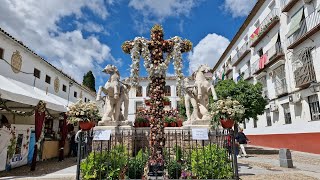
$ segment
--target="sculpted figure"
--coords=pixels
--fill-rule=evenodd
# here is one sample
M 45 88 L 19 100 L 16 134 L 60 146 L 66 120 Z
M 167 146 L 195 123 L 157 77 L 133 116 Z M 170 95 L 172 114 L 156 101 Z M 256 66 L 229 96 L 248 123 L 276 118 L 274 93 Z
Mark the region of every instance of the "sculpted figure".
M 122 84 L 122 85 L 120 89 L 120 102 L 121 106 L 123 103 L 124 107 L 123 114 L 125 122 L 127 119 L 128 121 L 128 114 L 129 98 L 129 92 L 131 88 L 130 81 L 129 83 L 129 78 L 127 78 L 123 80 L 125 81 L 120 83 Z
M 203 120 L 209 120 L 212 118 L 211 117 L 208 111 L 209 99 L 209 93 L 211 93 L 213 97 L 214 100 L 217 100 L 217 96 L 214 87 L 211 82 L 208 81 L 205 77 L 205 73 L 209 72 L 210 69 L 208 65 L 201 65 L 195 73 L 194 75 L 195 77 L 195 84 L 197 91 L 196 96 L 197 94 L 197 99 L 200 115 L 200 119 Z
M 119 120 L 120 110 L 121 103 L 119 97 L 120 89 L 120 85 L 119 81 L 120 79 L 120 75 L 118 69 L 113 65 L 108 65 L 104 68 L 103 72 L 110 74 L 110 78 L 109 79 L 106 83 L 104 87 L 100 86 L 97 95 L 97 100 L 98 102 L 101 98 L 101 93 L 103 92 L 106 96 L 105 95 L 104 113 L 102 119 L 99 123 L 99 125 L 106 125 L 107 121 L 117 121 Z
M 196 94 L 196 89 L 194 85 L 190 85 L 189 83 L 189 79 L 187 78 L 185 78 L 184 81 L 184 101 L 186 110 L 187 120 L 186 124 L 190 124 L 192 119 L 193 120 L 199 119 L 199 113 L 198 106 L 195 94 Z M 193 108 L 193 112 L 191 114 L 190 111 L 190 102 Z

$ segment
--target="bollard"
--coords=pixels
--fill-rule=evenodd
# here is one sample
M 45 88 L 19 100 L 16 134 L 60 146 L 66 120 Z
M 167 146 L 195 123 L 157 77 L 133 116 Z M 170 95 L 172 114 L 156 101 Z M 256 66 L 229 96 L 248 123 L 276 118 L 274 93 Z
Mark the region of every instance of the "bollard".
M 280 149 L 279 152 L 280 167 L 293 168 L 293 163 L 290 150 L 288 149 L 282 148 L 284 149 Z

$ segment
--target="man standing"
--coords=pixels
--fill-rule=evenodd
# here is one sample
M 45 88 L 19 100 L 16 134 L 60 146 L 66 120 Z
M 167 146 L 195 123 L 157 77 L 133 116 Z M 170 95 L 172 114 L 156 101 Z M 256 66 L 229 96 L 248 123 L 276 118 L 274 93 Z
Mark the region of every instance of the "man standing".
M 243 128 L 240 128 L 238 133 L 235 138 L 239 144 L 240 148 L 240 152 L 238 156 L 239 157 L 245 156 L 246 158 L 248 157 L 246 152 L 245 147 L 247 143 L 250 143 L 249 139 L 246 136 L 243 132 Z

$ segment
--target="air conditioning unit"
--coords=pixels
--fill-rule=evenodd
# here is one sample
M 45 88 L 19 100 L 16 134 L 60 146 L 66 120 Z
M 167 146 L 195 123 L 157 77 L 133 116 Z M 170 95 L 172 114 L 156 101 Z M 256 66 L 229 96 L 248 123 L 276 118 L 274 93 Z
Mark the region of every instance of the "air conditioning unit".
M 273 112 L 278 111 L 278 107 L 275 103 L 271 103 L 270 106 L 270 111 Z
M 302 98 L 300 93 L 296 93 L 289 96 L 289 102 L 294 103 L 296 103 L 301 102 Z
M 305 3 L 311 3 L 312 0 L 304 0 Z

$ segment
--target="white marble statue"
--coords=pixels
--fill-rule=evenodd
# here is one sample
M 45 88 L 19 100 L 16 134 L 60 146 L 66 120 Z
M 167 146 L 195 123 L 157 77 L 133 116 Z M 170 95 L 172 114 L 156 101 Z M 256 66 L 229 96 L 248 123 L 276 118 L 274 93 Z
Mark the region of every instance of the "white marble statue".
M 122 84 L 122 85 L 120 89 L 120 102 L 122 106 L 122 103 L 124 107 L 123 112 L 123 116 L 125 121 L 129 120 L 128 119 L 128 115 L 129 101 L 129 92 L 131 88 L 130 82 L 129 78 L 127 78 L 123 80 L 125 81 L 120 83 Z
M 189 111 L 190 120 L 189 121 L 189 116 L 187 122 L 185 122 L 185 124 L 189 124 L 193 121 L 200 120 L 204 120 L 208 121 L 212 119 L 212 118 L 209 112 L 208 113 L 209 98 L 210 92 L 212 95 L 214 100 L 217 100 L 217 96 L 214 87 L 211 82 L 206 79 L 205 74 L 206 73 L 208 73 L 210 69 L 208 65 L 201 65 L 198 69 L 193 75 L 194 79 L 194 85 L 188 85 L 190 84 L 185 85 L 185 89 L 190 89 L 192 90 L 188 92 L 190 93 L 186 93 L 185 100 L 186 111 L 188 111 Z M 190 107 L 189 100 L 192 104 L 194 109 L 191 115 L 190 117 L 190 110 L 189 109 Z M 187 112 L 187 116 L 188 116 L 188 112 Z M 185 82 L 186 84 L 186 79 Z
M 208 73 L 210 69 L 208 65 L 201 65 L 195 73 L 195 85 L 197 89 L 197 97 L 200 115 L 201 115 L 200 119 L 203 120 L 211 120 L 212 116 L 211 118 L 209 111 L 208 113 L 209 97 L 209 93 L 211 93 L 213 97 L 213 100 L 217 100 L 217 97 L 213 84 L 205 78 L 205 73 Z
M 100 86 L 97 95 L 97 101 L 101 100 L 101 93 L 103 92 L 106 96 L 105 95 L 104 113 L 102 119 L 99 123 L 99 125 L 107 125 L 108 120 L 109 121 L 119 121 L 120 110 L 121 104 L 119 95 L 120 93 L 120 81 L 119 83 L 120 78 L 120 74 L 116 66 L 112 65 L 108 65 L 104 68 L 103 72 L 110 74 L 110 78 L 109 79 L 106 83 L 104 87 Z
M 184 81 L 184 100 L 186 111 L 187 118 L 187 122 L 191 122 L 190 121 L 195 119 L 199 119 L 199 114 L 197 102 L 195 94 L 196 94 L 196 89 L 194 85 L 190 85 L 189 82 L 189 78 L 185 78 Z M 193 108 L 192 114 L 190 111 L 190 102 Z

